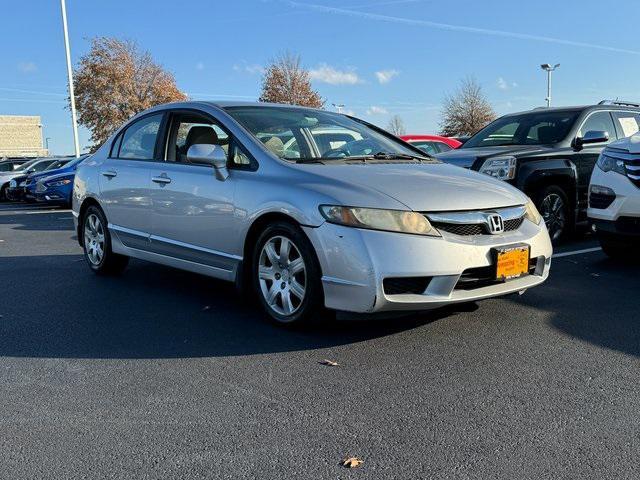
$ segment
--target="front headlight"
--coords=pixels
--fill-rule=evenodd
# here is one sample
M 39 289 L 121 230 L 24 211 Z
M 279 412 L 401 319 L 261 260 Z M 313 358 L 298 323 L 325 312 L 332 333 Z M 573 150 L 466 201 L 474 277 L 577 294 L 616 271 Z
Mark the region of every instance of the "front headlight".
M 319 208 L 322 215 L 329 222 L 347 226 L 369 229 L 388 231 L 431 236 L 440 236 L 439 232 L 432 226 L 425 216 L 419 213 L 410 211 L 390 210 L 325 205 L 321 205 Z
M 62 180 L 58 180 L 45 183 L 47 187 L 58 187 L 70 184 L 73 181 L 70 179 L 60 179 Z
M 9 183 L 9 187 L 11 188 L 15 188 L 17 186 L 17 182 L 15 180 L 11 180 Z
M 542 219 L 542 218 L 536 207 L 533 202 L 529 200 L 526 205 L 526 209 L 525 218 L 526 218 L 537 225 L 539 225 Z
M 618 173 L 622 175 L 626 175 L 624 162 L 622 160 L 614 158 L 608 156 L 603 153 L 602 152 L 597 161 L 597 165 L 602 171 L 607 172 L 612 171 Z
M 510 180 L 515 178 L 516 170 L 516 158 L 511 156 L 504 156 L 500 157 L 496 157 L 488 159 L 484 162 L 479 172 L 489 175 L 500 180 Z

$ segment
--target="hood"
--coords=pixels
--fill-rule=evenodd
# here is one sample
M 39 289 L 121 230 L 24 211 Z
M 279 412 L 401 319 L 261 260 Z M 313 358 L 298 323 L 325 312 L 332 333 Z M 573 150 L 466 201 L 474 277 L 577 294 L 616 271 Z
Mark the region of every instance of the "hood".
M 73 178 L 75 175 L 75 171 L 69 171 L 65 172 L 60 172 L 56 174 L 49 175 L 43 176 L 41 175 L 38 179 L 37 177 L 36 181 L 44 183 L 47 182 L 60 179 L 67 178 Z
M 350 185 L 359 187 L 349 191 L 349 200 L 353 206 L 376 207 L 374 195 L 363 195 L 368 190 L 387 195 L 414 211 L 453 211 L 497 208 L 524 204 L 528 199 L 523 193 L 506 183 L 481 174 L 442 163 L 420 164 L 386 163 L 355 164 L 300 165 L 301 168 L 312 170 L 314 174 L 331 181 L 331 187 L 338 183 L 344 189 L 348 190 Z M 353 197 L 355 191 L 361 192 L 361 200 Z
M 41 172 L 31 174 L 28 179 L 35 182 L 41 179 L 41 178 L 53 176 L 58 174 L 73 173 L 76 169 L 76 165 L 70 167 L 64 166 L 60 168 L 49 170 L 45 170 Z
M 506 155 L 516 156 L 525 154 L 529 155 L 546 151 L 550 147 L 538 146 L 497 146 L 495 147 L 484 147 L 464 148 L 464 147 L 446 152 L 436 155 L 438 159 L 444 162 L 465 168 L 472 168 L 476 160 L 481 159 L 485 159 L 490 157 Z
M 640 132 L 629 137 L 618 140 L 613 142 L 609 144 L 607 148 L 612 148 L 621 150 L 625 150 L 632 154 L 640 154 Z

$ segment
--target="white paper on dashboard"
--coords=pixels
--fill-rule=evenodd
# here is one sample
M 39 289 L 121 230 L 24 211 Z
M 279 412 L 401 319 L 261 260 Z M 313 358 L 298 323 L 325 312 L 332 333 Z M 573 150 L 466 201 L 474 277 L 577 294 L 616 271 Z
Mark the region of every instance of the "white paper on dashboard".
M 635 118 L 636 117 L 619 117 L 618 119 L 622 127 L 625 138 L 631 136 L 640 131 L 640 128 Z

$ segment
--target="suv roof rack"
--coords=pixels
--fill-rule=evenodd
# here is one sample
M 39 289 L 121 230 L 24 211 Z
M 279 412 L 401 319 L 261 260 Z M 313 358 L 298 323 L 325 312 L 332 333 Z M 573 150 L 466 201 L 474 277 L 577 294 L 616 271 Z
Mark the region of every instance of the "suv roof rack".
M 598 105 L 611 105 L 624 106 L 635 107 L 640 108 L 640 103 L 636 102 L 627 101 L 619 100 L 615 99 L 617 100 L 603 100 L 598 103 Z

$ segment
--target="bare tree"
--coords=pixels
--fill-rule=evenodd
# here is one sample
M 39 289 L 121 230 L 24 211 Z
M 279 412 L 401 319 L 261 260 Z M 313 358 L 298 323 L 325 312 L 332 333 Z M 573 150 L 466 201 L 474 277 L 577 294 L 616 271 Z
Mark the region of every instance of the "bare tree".
M 389 132 L 397 136 L 404 135 L 406 131 L 402 118 L 398 115 L 394 115 L 390 120 L 387 129 Z
M 91 130 L 92 151 L 98 147 L 127 119 L 143 110 L 159 104 L 187 99 L 186 95 L 177 88 L 174 77 L 171 73 L 165 70 L 153 60 L 149 52 L 140 50 L 134 42 L 105 37 L 96 37 L 91 40 L 91 50 L 81 58 L 74 72 L 74 83 L 79 123 Z
M 452 94 L 445 96 L 440 126 L 442 136 L 472 135 L 495 119 L 496 115 L 492 107 L 482 91 L 482 88 L 475 78 L 469 77 L 462 81 L 457 90 Z
M 324 101 L 316 91 L 312 89 L 309 72 L 302 67 L 300 56 L 289 53 L 285 53 L 274 60 L 267 67 L 263 76 L 262 83 L 262 90 L 259 100 L 263 102 L 270 102 L 305 106 L 317 108 L 322 108 L 324 105 Z

